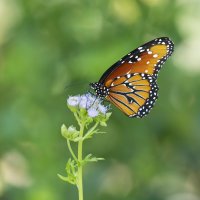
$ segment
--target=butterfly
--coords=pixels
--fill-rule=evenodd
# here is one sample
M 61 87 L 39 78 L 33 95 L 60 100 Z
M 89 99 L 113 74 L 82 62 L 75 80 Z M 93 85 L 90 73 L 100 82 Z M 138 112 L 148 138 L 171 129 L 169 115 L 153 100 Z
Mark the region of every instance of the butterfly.
M 91 82 L 90 86 L 95 92 L 97 97 L 105 99 L 113 104 L 118 108 L 125 114 L 130 117 L 134 117 L 141 118 L 147 115 L 153 107 L 158 97 L 158 89 L 157 81 L 158 73 L 165 62 L 174 51 L 174 45 L 172 41 L 167 37 L 161 37 L 148 42 L 127 54 L 105 71 L 98 82 L 92 83 Z

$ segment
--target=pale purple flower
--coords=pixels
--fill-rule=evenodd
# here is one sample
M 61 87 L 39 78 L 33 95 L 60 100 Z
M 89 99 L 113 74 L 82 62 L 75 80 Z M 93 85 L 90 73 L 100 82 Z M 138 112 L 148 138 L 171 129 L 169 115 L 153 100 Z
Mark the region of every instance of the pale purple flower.
M 95 104 L 96 96 L 93 95 L 89 93 L 88 92 L 85 96 L 87 97 L 87 108 L 88 108 L 92 106 L 93 106 L 94 102 Z
M 90 93 L 86 93 L 88 94 L 81 95 L 80 98 L 79 107 L 87 109 L 94 105 L 96 97 L 91 95 Z
M 108 109 L 107 107 L 101 104 L 98 105 L 98 110 L 103 114 L 105 115 Z
M 74 96 L 70 96 L 67 100 L 68 105 L 75 107 L 82 108 L 80 109 L 85 109 L 87 111 L 88 115 L 89 116 L 93 118 L 98 116 L 99 114 L 103 114 L 105 115 L 108 109 L 106 105 L 105 107 L 102 103 L 102 100 L 97 97 L 96 96 L 89 93 L 86 93 L 86 94 Z
M 78 106 L 80 100 L 80 96 L 78 95 L 76 96 L 70 96 L 67 100 L 68 105 L 75 107 Z
M 79 107 L 82 108 L 86 109 L 88 106 L 88 99 L 86 95 L 82 95 L 80 98 Z
M 94 108 L 92 107 L 87 110 L 89 111 L 87 111 L 89 116 L 93 118 L 99 115 L 99 112 Z

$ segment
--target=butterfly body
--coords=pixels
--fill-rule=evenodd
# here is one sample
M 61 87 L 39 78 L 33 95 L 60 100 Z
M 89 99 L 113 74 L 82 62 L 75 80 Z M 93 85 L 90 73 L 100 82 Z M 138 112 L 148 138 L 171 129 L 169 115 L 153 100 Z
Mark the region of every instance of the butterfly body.
M 158 73 L 165 62 L 172 53 L 174 47 L 173 43 L 170 39 L 166 37 L 161 37 L 153 40 L 139 47 L 128 54 L 111 66 L 102 76 L 98 82 L 90 84 L 91 88 L 95 90 L 96 95 L 101 98 L 104 98 L 115 105 L 117 107 L 124 113 L 130 117 L 138 117 L 140 118 L 148 114 L 158 97 L 158 92 L 157 79 Z

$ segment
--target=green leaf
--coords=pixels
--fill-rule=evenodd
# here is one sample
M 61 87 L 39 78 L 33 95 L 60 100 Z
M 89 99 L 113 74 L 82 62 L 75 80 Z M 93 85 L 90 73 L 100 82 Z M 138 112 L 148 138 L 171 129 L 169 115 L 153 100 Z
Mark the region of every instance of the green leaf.
M 108 112 L 107 114 L 106 112 L 106 121 L 109 119 L 112 114 L 112 112 Z
M 77 137 L 73 139 L 74 142 L 78 142 L 82 140 L 84 138 L 80 137 Z
M 75 182 L 73 179 L 71 179 L 68 177 L 63 176 L 59 174 L 57 174 L 60 179 L 71 184 L 75 185 L 76 184 L 76 180 Z
M 83 159 L 84 164 L 88 162 L 96 162 L 100 160 L 104 160 L 104 158 L 101 158 L 93 157 L 92 154 L 88 154 L 84 159 L 84 161 Z
M 106 127 L 107 125 L 108 124 L 104 121 L 102 121 L 101 120 L 100 125 Z
M 90 162 L 96 162 L 102 160 L 106 160 L 103 158 L 92 157 L 89 161 Z
M 66 127 L 64 123 L 61 127 L 61 132 L 62 136 L 66 138 L 66 137 L 68 133 L 67 127 Z
M 62 180 L 71 184 L 75 185 L 77 182 L 77 165 L 75 161 L 70 158 L 69 158 L 67 163 L 66 164 L 66 168 L 65 168 L 67 175 L 68 176 L 65 176 L 58 174 L 58 177 Z
M 103 115 L 99 115 L 99 117 L 95 120 L 97 121 L 101 124 L 99 125 L 106 127 L 107 125 L 107 123 L 106 123 L 110 117 L 112 113 L 110 112 L 108 113 L 106 113 L 106 115 L 101 114 Z
M 94 129 L 94 131 L 92 126 L 91 130 L 90 128 L 86 134 L 85 133 L 84 139 L 88 139 L 92 138 L 93 135 L 97 133 L 98 133 L 98 129 Z
M 66 168 L 65 169 L 68 175 L 73 174 L 71 175 L 76 176 L 76 167 L 77 167 L 75 163 L 75 161 L 70 158 L 69 158 L 67 163 L 66 164 Z
M 76 106 L 70 106 L 68 103 L 67 105 L 68 107 L 71 112 L 75 113 L 78 109 L 78 107 Z

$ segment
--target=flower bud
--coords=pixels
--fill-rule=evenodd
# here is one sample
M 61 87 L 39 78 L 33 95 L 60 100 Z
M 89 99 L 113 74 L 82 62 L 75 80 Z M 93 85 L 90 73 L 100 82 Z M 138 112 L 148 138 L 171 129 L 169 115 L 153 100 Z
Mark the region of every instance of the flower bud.
M 62 136 L 69 140 L 73 141 L 76 140 L 76 139 L 79 135 L 79 130 L 78 132 L 74 126 L 70 126 L 67 130 L 67 127 L 63 124 L 61 127 L 61 132 Z

